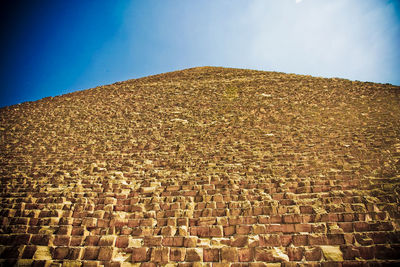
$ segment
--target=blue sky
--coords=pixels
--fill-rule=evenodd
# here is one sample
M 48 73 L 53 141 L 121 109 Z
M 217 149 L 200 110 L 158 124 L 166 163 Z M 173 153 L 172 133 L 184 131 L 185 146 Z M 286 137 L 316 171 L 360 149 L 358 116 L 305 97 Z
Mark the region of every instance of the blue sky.
M 328 77 L 336 77 L 400 85 L 400 1 L 370 0 L 205 0 L 150 0 L 142 1 L 77 0 L 60 1 L 48 0 L 10 1 L 0 3 L 1 26 L 0 61 L 1 74 L 0 107 L 38 99 L 148 75 L 199 66 L 219 66 L 245 68 Z

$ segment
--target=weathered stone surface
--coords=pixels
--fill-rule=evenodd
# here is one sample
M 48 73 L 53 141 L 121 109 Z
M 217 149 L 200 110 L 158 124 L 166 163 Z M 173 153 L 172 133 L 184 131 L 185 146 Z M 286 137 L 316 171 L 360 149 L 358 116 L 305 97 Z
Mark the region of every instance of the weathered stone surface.
M 216 248 L 212 249 L 204 249 L 203 252 L 204 259 L 202 260 L 205 262 L 219 262 L 219 258 L 220 250 Z
M 230 245 L 234 247 L 244 247 L 248 245 L 249 240 L 248 236 L 237 236 L 235 237 L 234 237 L 231 241 Z
M 52 258 L 51 251 L 50 247 L 42 246 L 37 246 L 36 249 L 36 251 L 33 257 L 33 259 L 38 260 L 51 260 Z
M 143 247 L 144 248 L 132 248 L 132 254 L 131 258 L 132 262 L 142 262 L 149 261 L 150 259 L 150 253 L 148 252 L 152 251 L 147 248 Z
M 100 245 L 98 246 L 113 246 L 116 238 L 114 237 L 116 236 L 101 236 L 101 237 L 98 244 Z
M 343 261 L 343 255 L 340 249 L 340 247 L 332 246 L 321 246 L 321 249 L 324 256 L 327 261 Z
M 289 261 L 289 258 L 287 254 L 280 248 L 275 247 L 272 252 L 272 256 L 274 257 L 274 261 L 275 260 L 286 262 Z
M 320 247 L 307 247 L 305 250 L 304 256 L 307 261 L 320 261 L 322 257 L 322 252 Z
M 221 257 L 222 262 L 237 262 L 238 260 L 238 252 L 236 248 L 224 247 L 220 249 Z
M 259 71 L 205 67 L 151 76 L 0 109 L 0 266 L 7 266 L 205 266 L 381 266 L 387 264 L 399 265 L 400 232 L 399 187 L 400 138 L 399 121 L 400 107 L 398 86 Z
M 238 249 L 238 254 L 240 263 L 241 262 L 249 262 L 253 261 L 254 257 L 254 249 L 252 248 L 245 248 L 241 249 Z
M 194 248 L 196 249 L 187 249 L 186 252 L 185 261 L 190 262 L 197 262 L 202 261 L 203 255 L 203 250 L 198 248 Z
M 118 248 L 124 248 L 128 247 L 129 243 L 129 236 L 120 236 L 116 238 L 115 246 Z
M 114 249 L 113 247 L 100 247 L 99 255 L 98 256 L 98 260 L 103 261 L 111 261 L 114 255 L 115 250 Z
M 61 260 L 63 259 L 67 259 L 69 254 L 69 248 L 67 247 L 56 247 L 53 251 L 52 256 L 52 258 Z M 50 258 L 47 259 L 50 259 L 51 257 Z
M 83 259 L 88 260 L 96 260 L 98 256 L 100 248 L 98 247 L 85 247 L 84 252 Z
M 170 253 L 170 260 L 173 261 L 177 262 L 181 262 L 185 260 L 186 253 L 186 249 L 184 248 L 171 248 Z
M 159 263 L 167 263 L 169 260 L 169 248 L 160 248 L 156 247 L 151 250 L 151 261 Z

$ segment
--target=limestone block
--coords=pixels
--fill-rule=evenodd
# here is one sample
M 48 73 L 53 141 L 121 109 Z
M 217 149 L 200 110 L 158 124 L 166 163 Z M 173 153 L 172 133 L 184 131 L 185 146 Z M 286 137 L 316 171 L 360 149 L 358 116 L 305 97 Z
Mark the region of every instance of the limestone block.
M 164 236 L 174 236 L 176 234 L 177 230 L 177 228 L 175 227 L 169 226 L 165 226 L 167 227 L 162 227 L 161 230 L 161 234 Z
M 51 252 L 51 248 L 47 246 L 37 246 L 36 249 L 36 251 L 33 257 L 33 259 L 38 260 L 50 260 L 52 259 Z
M 238 253 L 236 248 L 226 247 L 222 247 L 220 251 L 221 255 L 221 258 L 222 262 L 237 262 L 239 258 Z
M 186 250 L 185 261 L 190 262 L 197 262 L 202 261 L 203 257 L 203 250 L 200 248 L 196 248 L 192 249 L 188 249 Z
M 238 249 L 238 254 L 240 263 L 241 262 L 252 262 L 254 258 L 254 249 L 252 248 L 241 248 L 243 249 Z
M 101 235 L 98 245 L 101 246 L 113 246 L 115 241 L 116 237 L 111 235 L 103 235 L 102 237 Z
M 320 246 L 321 249 L 324 256 L 327 261 L 343 261 L 343 255 L 340 249 L 340 247 L 336 246 Z
M 289 257 L 288 256 L 282 248 L 280 248 L 274 247 L 272 251 L 272 255 L 275 261 L 276 260 L 284 262 L 288 262 L 289 261 Z
M 143 247 L 139 248 L 132 248 L 132 253 L 131 258 L 132 262 L 145 262 L 150 260 L 150 252 L 152 251 L 147 248 Z
M 16 265 L 19 267 L 29 267 L 33 265 L 33 261 L 35 260 L 29 259 L 19 259 Z
M 117 199 L 112 197 L 106 197 L 104 200 L 104 204 L 106 205 L 113 204 L 111 205 L 116 205 L 117 203 Z
M 141 193 L 146 194 L 155 192 L 157 188 L 153 186 L 154 187 L 141 187 L 141 189 L 140 187 Z
M 137 248 L 142 246 L 143 242 L 142 239 L 140 239 L 130 238 L 129 241 L 129 247 L 133 247 Z
M 75 261 L 64 261 L 63 260 L 62 267 L 80 267 L 82 266 L 82 262 L 77 260 L 73 260 Z
M 110 261 L 112 260 L 115 253 L 115 249 L 112 247 L 100 247 L 100 250 L 97 259 L 101 261 Z
M 97 219 L 95 218 L 84 218 L 82 221 L 82 225 L 90 228 L 98 226 L 97 225 Z
M 157 248 L 153 248 L 151 254 L 151 261 L 159 263 L 167 263 L 169 260 L 169 248 L 167 247 L 155 247 Z
M 170 251 L 170 260 L 173 261 L 180 262 L 185 260 L 186 253 L 186 249 L 184 248 L 171 248 Z

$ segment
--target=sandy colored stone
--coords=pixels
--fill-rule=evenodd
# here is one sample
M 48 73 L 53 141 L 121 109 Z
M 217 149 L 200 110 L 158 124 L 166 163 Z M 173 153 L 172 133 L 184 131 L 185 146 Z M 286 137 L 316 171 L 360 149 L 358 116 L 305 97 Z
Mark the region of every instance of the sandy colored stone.
M 104 235 L 106 236 L 101 236 L 98 244 L 100 246 L 113 246 L 115 241 L 116 237 L 111 235 Z
M 36 249 L 36 251 L 33 257 L 33 259 L 38 260 L 50 260 L 52 259 L 50 247 L 44 246 L 37 246 Z
M 221 255 L 221 258 L 222 262 L 234 262 L 238 261 L 238 253 L 236 248 L 224 247 L 222 247 L 220 251 Z
M 340 247 L 334 246 L 321 246 L 322 252 L 324 256 L 327 261 L 343 261 L 343 255 L 340 249 Z
M 140 239 L 130 238 L 129 241 L 129 247 L 141 247 L 143 243 L 142 239 Z
M 397 263 L 399 219 L 398 199 L 400 147 L 398 86 L 281 73 L 224 68 L 202 67 L 125 81 L 0 109 L 0 163 L 1 169 L 0 266 L 15 260 L 24 266 L 35 260 L 53 261 L 53 265 L 168 266 L 243 266 L 332 264 L 343 260 L 343 266 L 358 265 L 356 261 L 365 260 L 365 264 Z
M 63 267 L 81 267 L 82 265 L 81 261 L 76 261 L 77 260 L 73 261 L 63 261 L 62 266 Z
M 151 252 L 151 261 L 156 262 L 163 263 L 167 263 L 169 260 L 169 248 L 165 248 L 155 247 L 157 248 L 153 248 Z
M 20 267 L 28 267 L 32 266 L 33 262 L 33 260 L 29 259 L 19 259 L 17 263 L 17 266 Z
M 283 249 L 275 247 L 272 252 L 272 256 L 279 261 L 289 262 L 287 261 L 289 261 L 289 257 L 288 256 L 283 250 Z
M 197 262 L 202 261 L 203 255 L 203 250 L 199 248 L 196 248 L 192 249 L 187 249 L 186 252 L 185 261 L 190 262 Z
M 171 248 L 170 253 L 170 260 L 172 261 L 181 262 L 185 260 L 186 253 L 186 249 L 184 248 Z
M 115 251 L 113 247 L 100 247 L 99 255 L 98 256 L 98 260 L 103 261 L 110 261 L 112 260 L 115 253 Z
M 149 260 L 150 259 L 149 250 L 146 248 L 142 247 L 140 248 L 134 248 L 132 249 L 132 253 L 131 258 L 132 262 L 144 262 Z

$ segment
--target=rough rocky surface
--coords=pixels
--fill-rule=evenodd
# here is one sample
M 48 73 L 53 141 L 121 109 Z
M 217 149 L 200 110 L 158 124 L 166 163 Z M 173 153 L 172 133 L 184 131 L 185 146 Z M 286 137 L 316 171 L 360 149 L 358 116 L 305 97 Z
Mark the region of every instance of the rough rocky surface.
M 393 266 L 400 264 L 400 88 L 395 86 L 279 73 L 234 69 L 203 67 L 157 75 L 7 107 L 0 109 L 1 196 L 0 213 L 0 260 L 2 266 L 155 266 L 159 265 L 182 266 Z

